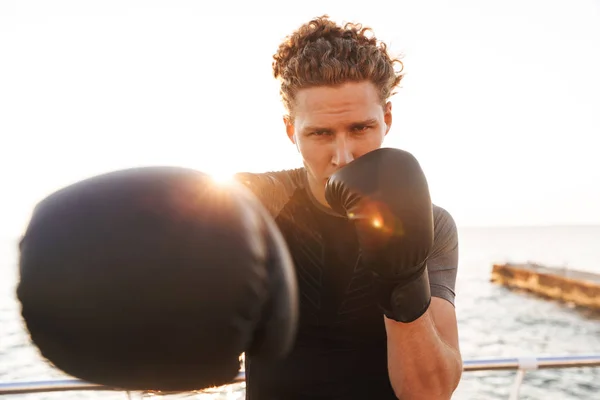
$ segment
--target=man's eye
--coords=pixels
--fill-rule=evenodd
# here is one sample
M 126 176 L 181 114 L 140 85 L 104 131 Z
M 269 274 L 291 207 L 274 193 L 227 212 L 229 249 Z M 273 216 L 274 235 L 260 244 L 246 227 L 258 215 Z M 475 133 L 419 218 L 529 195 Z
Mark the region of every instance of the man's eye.
M 314 131 L 313 130 L 312 135 L 319 136 L 323 136 L 329 134 L 329 132 L 325 131 Z
M 359 125 L 361 126 L 356 126 L 354 129 L 355 132 L 363 132 L 369 129 L 370 127 L 371 126 L 363 125 Z

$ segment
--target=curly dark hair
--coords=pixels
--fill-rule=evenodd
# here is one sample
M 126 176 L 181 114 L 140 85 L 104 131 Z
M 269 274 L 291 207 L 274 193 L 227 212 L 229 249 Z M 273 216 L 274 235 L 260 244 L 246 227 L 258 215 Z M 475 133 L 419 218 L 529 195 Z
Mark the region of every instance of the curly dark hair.
M 379 91 L 382 104 L 391 96 L 403 77 L 403 65 L 399 58 L 392 58 L 388 52 L 386 44 L 378 40 L 373 34 L 372 29 L 357 23 L 346 23 L 342 26 L 330 20 L 328 15 L 323 15 L 302 25 L 282 42 L 273 58 L 272 68 L 275 78 L 281 80 L 280 93 L 285 107 L 292 117 L 295 96 L 298 90 L 305 88 L 324 85 L 333 86 L 348 82 L 371 81 Z M 395 69 L 395 65 L 399 65 L 399 69 Z

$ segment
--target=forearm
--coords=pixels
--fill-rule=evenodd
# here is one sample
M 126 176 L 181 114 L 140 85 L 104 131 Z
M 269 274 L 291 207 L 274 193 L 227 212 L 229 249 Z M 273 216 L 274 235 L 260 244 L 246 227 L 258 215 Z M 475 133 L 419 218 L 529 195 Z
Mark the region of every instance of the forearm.
M 459 351 L 446 343 L 440 336 L 437 331 L 429 309 L 423 316 L 411 323 L 401 323 L 384 317 L 387 334 L 388 356 L 388 368 L 390 380 L 396 394 L 401 400 L 419 399 L 438 400 L 446 400 L 450 399 L 460 380 L 462 372 L 462 359 Z

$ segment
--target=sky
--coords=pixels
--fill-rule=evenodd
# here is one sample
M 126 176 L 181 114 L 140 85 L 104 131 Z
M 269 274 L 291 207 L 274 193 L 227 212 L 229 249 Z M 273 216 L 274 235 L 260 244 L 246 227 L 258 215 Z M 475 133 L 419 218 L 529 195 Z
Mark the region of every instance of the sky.
M 277 3 L 237 1 L 204 2 L 194 1 L 49 1 L 2 0 L 0 8 L 0 236 L 20 236 L 36 203 L 56 189 L 90 176 L 122 168 L 149 165 L 179 165 L 219 175 L 243 171 L 260 172 L 301 166 L 300 156 L 285 135 L 277 84 L 271 73 L 271 58 L 283 38 L 312 17 L 327 14 L 339 22 L 354 21 L 372 27 L 376 36 L 387 43 L 394 54 L 402 54 L 406 76 L 393 100 L 394 120 L 385 145 L 409 150 L 420 160 L 429 181 L 433 201 L 451 212 L 459 226 L 600 224 L 600 159 L 597 155 L 600 114 L 600 1 L 578 0 L 426 1 L 310 1 Z

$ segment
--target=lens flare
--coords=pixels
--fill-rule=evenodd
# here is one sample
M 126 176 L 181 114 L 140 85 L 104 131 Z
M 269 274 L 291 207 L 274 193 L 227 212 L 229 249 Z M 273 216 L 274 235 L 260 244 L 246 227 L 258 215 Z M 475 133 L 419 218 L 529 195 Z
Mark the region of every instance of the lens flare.
M 371 222 L 373 227 L 378 228 L 382 228 L 383 226 L 383 222 L 380 218 L 376 217 L 374 218 L 373 218 Z
M 215 182 L 219 184 L 224 184 L 222 185 L 230 184 L 234 182 L 234 179 L 235 173 L 229 171 L 223 170 L 218 170 L 220 171 L 215 171 L 209 172 L 211 179 Z

